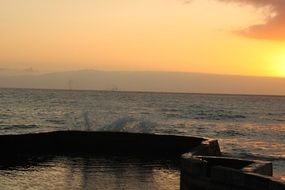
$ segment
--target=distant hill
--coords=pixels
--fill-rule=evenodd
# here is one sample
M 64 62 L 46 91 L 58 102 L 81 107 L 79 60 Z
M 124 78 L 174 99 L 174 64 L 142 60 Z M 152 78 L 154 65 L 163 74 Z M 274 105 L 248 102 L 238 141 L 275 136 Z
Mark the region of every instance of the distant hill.
M 0 76 L 0 87 L 5 88 L 29 88 L 52 89 L 65 89 L 88 90 L 111 90 L 134 91 L 175 92 L 208 93 L 242 94 L 252 94 L 275 95 L 285 95 L 285 78 L 256 77 L 236 76 L 190 73 L 168 72 L 141 72 L 119 71 L 106 71 L 82 70 L 80 71 L 53 73 L 41 75 L 29 74 L 18 76 Z
M 35 72 L 33 68 L 19 69 L 12 69 L 0 67 L 0 77 L 3 76 L 1 77 L 6 76 L 6 77 L 8 76 L 12 76 L 27 75 L 32 75 L 37 74 L 36 70 Z

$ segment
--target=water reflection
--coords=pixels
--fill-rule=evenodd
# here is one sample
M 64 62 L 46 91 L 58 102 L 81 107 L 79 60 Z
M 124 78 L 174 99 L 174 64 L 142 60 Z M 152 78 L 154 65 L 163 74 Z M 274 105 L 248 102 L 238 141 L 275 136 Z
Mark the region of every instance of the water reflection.
M 180 174 L 177 162 L 172 160 L 141 158 L 111 157 L 79 156 L 53 156 L 55 157 L 38 158 L 34 158 L 34 162 L 25 159 L 7 164 L 1 164 L 0 177 L 0 189 L 9 189 L 13 190 L 26 189 L 50 189 L 54 190 L 61 189 L 142 189 L 179 189 L 179 180 Z M 26 165 L 22 163 L 28 163 Z

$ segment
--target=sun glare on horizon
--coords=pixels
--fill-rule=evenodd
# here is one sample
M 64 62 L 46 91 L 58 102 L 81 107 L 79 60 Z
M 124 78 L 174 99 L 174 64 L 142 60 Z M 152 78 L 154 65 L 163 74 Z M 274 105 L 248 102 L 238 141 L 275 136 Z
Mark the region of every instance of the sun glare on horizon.
M 274 57 L 272 61 L 273 62 L 272 64 L 271 71 L 272 69 L 272 74 L 273 76 L 285 78 L 285 53 Z
M 279 66 L 278 73 L 279 73 L 281 77 L 285 77 L 285 58 L 284 56 L 283 62 L 279 64 Z

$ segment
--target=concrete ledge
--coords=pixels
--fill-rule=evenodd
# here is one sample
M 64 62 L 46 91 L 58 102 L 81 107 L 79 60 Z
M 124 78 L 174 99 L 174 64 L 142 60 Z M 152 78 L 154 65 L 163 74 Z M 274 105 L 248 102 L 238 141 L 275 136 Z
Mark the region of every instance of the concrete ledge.
M 284 181 L 278 180 L 280 179 L 272 178 L 271 177 L 269 184 L 269 190 L 283 190 L 285 189 L 285 185 Z
M 151 156 L 155 155 L 158 156 L 171 155 L 175 156 L 179 159 L 181 155 L 186 152 L 190 152 L 195 148 L 208 139 L 203 138 L 182 136 L 133 133 L 113 132 L 102 132 L 80 131 L 56 131 L 54 132 L 41 133 L 35 134 L 13 135 L 0 135 L 0 141 L 1 159 L 5 156 L 9 156 L 34 153 L 47 154 L 70 154 L 74 153 L 79 154 L 119 154 L 126 155 L 130 154 L 137 155 L 147 155 Z
M 187 154 L 195 155 L 199 155 L 216 156 L 220 156 L 221 154 L 221 153 L 218 141 L 216 140 L 211 139 L 207 139 L 207 140 L 201 142 L 201 144 L 196 146 L 196 147 L 191 150 L 192 151 Z
M 273 171 L 272 164 L 271 162 L 267 162 L 263 161 L 254 160 L 253 163 L 247 166 L 242 169 L 243 172 L 251 173 L 255 173 L 263 175 L 271 176 L 273 175 Z
M 232 189 L 259 190 L 285 190 L 285 185 L 282 181 L 272 177 L 272 163 L 265 161 L 249 160 L 233 158 L 224 157 L 206 156 L 200 156 L 188 154 L 184 154 L 182 157 L 181 180 L 181 189 L 186 190 L 190 189 L 201 190 L 211 190 L 219 189 L 221 190 Z
M 181 161 L 181 171 L 185 172 L 188 175 L 195 177 L 202 177 L 206 178 L 207 176 L 207 171 L 208 167 L 207 162 L 197 158 L 193 157 L 189 157 L 189 155 L 183 155 L 184 158 Z

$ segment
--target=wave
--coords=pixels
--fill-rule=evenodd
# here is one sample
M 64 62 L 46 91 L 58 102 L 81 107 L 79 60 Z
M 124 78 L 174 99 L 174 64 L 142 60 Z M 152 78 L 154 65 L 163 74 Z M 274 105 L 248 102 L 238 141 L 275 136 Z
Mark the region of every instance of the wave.
M 3 113 L 0 114 L 0 119 L 8 119 L 12 116 L 11 115 Z
M 25 129 L 31 129 L 38 128 L 38 126 L 34 124 L 30 124 L 32 125 L 0 125 L 0 130 L 10 130 Z
M 246 135 L 239 131 L 233 130 L 227 130 L 223 131 L 217 131 L 216 134 L 219 135 L 229 137 L 243 136 L 247 136 Z
M 224 114 L 211 114 L 199 113 L 201 114 L 197 114 L 197 116 L 193 118 L 199 120 L 201 120 L 207 119 L 208 120 L 237 120 L 246 119 L 246 116 L 237 114 L 236 115 Z
M 285 161 L 285 155 L 265 155 L 254 153 L 244 153 L 246 152 L 237 154 L 239 156 L 237 157 L 243 158 L 257 160 L 275 161 Z M 230 153 L 229 153 L 226 155 L 230 155 Z
M 61 119 L 46 119 L 45 121 L 49 123 L 58 124 L 60 125 L 65 124 L 65 121 Z

